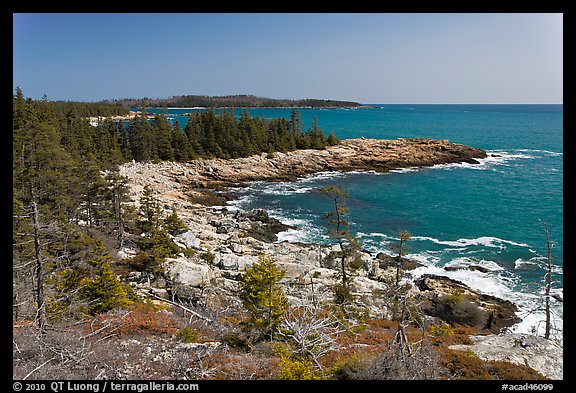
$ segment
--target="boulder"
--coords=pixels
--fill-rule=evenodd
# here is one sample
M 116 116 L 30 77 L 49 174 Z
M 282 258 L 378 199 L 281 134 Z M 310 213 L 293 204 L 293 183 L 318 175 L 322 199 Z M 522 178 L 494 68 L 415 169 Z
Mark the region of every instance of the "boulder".
M 439 318 L 450 324 L 458 324 L 467 325 L 489 330 L 497 335 L 503 328 L 511 326 L 522 320 L 515 314 L 518 310 L 516 305 L 509 301 L 475 291 L 463 283 L 444 276 L 430 275 L 424 275 L 414 281 L 418 288 L 426 296 L 429 301 L 428 305 L 423 309 L 426 314 Z
M 379 262 L 379 268 L 383 269 L 387 269 L 388 267 L 392 267 L 396 268 L 397 264 L 397 257 L 392 256 L 385 254 L 381 252 L 377 254 L 376 258 Z M 401 257 L 400 269 L 404 271 L 411 270 L 423 266 L 422 264 L 409 258 Z
M 193 232 L 189 230 L 174 237 L 174 242 L 179 246 L 183 248 L 189 248 L 200 249 L 200 239 L 196 237 L 196 236 Z
M 259 257 L 254 255 L 238 255 L 230 253 L 224 254 L 218 253 L 215 257 L 215 265 L 221 269 L 228 270 L 232 270 L 245 271 L 247 267 L 259 261 Z
M 167 276 L 172 282 L 173 285 L 183 285 L 193 287 L 202 287 L 206 285 L 210 282 L 210 270 L 208 265 L 195 263 L 191 260 L 185 257 L 179 257 L 177 258 L 167 258 L 165 262 L 165 272 Z

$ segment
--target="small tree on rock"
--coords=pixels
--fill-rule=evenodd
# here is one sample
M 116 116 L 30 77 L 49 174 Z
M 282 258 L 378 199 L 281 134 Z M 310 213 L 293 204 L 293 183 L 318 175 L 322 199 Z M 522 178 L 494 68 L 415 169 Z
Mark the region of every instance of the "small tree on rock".
M 259 338 L 268 337 L 271 341 L 282 323 L 285 315 L 288 309 L 288 300 L 281 287 L 279 281 L 285 276 L 285 271 L 278 268 L 273 260 L 268 256 L 262 255 L 257 263 L 247 269 L 241 284 L 240 297 L 244 306 L 250 314 L 250 318 L 247 324 L 248 327 L 256 329 L 259 334 Z
M 324 187 L 319 190 L 320 193 L 329 197 L 332 201 L 334 210 L 326 213 L 324 217 L 328 220 L 328 224 L 330 228 L 329 232 L 329 236 L 337 241 L 340 247 L 340 271 L 342 279 L 342 284 L 341 289 L 345 291 L 348 287 L 348 278 L 346 270 L 347 264 L 347 259 L 353 256 L 360 247 L 358 240 L 349 232 L 349 224 L 345 217 L 349 209 L 346 206 L 346 199 L 348 192 L 341 185 Z

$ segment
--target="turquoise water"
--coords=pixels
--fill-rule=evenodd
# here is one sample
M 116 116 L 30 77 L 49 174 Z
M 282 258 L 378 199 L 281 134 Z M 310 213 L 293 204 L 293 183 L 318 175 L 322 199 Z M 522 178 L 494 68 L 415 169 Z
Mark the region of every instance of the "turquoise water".
M 540 304 L 546 257 L 546 236 L 541 220 L 547 220 L 553 244 L 554 287 L 557 292 L 563 289 L 563 105 L 489 105 L 376 105 L 371 108 L 347 109 L 300 109 L 305 126 L 311 125 L 313 117 L 317 116 L 319 126 L 327 133 L 332 130 L 341 139 L 360 137 L 383 139 L 403 137 L 425 137 L 466 144 L 486 150 L 490 155 L 478 165 L 460 164 L 396 171 L 385 174 L 367 173 L 323 173 L 292 183 L 255 182 L 248 188 L 235 190 L 240 198 L 233 204 L 242 209 L 264 208 L 280 219 L 295 226 L 294 230 L 281 234 L 280 240 L 316 242 L 329 242 L 323 214 L 330 209 L 329 201 L 314 191 L 321 186 L 340 184 L 349 191 L 348 201 L 350 228 L 361 240 L 365 248 L 374 254 L 381 251 L 391 253 L 390 245 L 396 242 L 399 230 L 408 230 L 412 236 L 408 244 L 409 256 L 425 264 L 413 274 L 439 273 L 451 276 L 485 292 L 514 301 L 522 307 L 524 321 L 514 328 L 521 331 L 543 328 L 541 312 L 527 313 Z M 251 109 L 250 114 L 271 118 L 281 116 L 289 117 L 291 109 Z M 443 266 L 481 265 L 492 271 L 487 273 L 465 270 L 445 272 Z M 562 305 L 555 302 L 556 328 L 562 329 Z M 170 110 L 174 115 L 191 110 Z M 184 126 L 185 118 L 175 117 Z

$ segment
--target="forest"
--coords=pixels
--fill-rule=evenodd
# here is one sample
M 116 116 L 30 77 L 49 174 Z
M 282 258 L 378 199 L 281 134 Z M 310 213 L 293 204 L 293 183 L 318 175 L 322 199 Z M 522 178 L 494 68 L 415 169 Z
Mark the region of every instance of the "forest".
M 147 106 L 160 107 L 175 107 L 179 108 L 198 107 L 214 108 L 231 107 L 241 108 L 260 107 L 287 107 L 294 108 L 311 107 L 315 108 L 328 107 L 358 107 L 362 105 L 358 102 L 320 99 L 299 99 L 295 100 L 287 99 L 276 99 L 259 97 L 252 95 L 239 95 L 217 96 L 195 95 L 183 95 L 165 99 L 158 98 L 154 99 L 148 97 L 136 99 L 137 98 L 129 98 L 105 101 L 105 102 L 123 106 L 124 108 L 143 107 Z
M 116 104 L 63 103 L 26 99 L 21 89 L 16 89 L 13 99 L 13 224 L 14 310 L 15 318 L 40 319 L 40 325 L 52 313 L 66 311 L 62 298 L 70 300 L 70 293 L 96 298 L 97 289 L 90 295 L 78 288 L 88 286 L 90 277 L 114 277 L 103 262 L 109 260 L 104 242 L 111 248 L 121 247 L 127 233 L 149 235 L 135 239 L 143 252 L 135 257 L 131 264 L 148 270 L 159 264 L 163 257 L 175 252 L 176 248 L 167 235 L 181 224 L 174 214 L 161 224 L 151 195 L 141 202 L 144 210 L 136 213 L 123 204 L 128 197 L 125 181 L 118 173 L 118 165 L 130 161 L 143 162 L 164 160 L 185 161 L 197 158 L 228 158 L 245 157 L 255 154 L 291 151 L 297 149 L 323 149 L 340 141 L 331 133 L 327 138 L 315 121 L 305 132 L 299 112 L 293 111 L 290 120 L 252 117 L 245 111 L 238 120 L 231 111 L 215 112 L 211 110 L 191 114 L 185 128 L 181 129 L 178 123 L 172 125 L 165 115 L 156 115 L 151 121 L 139 116 L 128 122 L 106 120 L 95 127 L 90 125 L 85 116 L 96 113 L 103 116 L 118 114 L 118 108 Z M 44 288 L 47 283 L 64 298 L 51 294 L 52 302 L 45 300 Z M 89 306 L 88 313 L 103 310 Z

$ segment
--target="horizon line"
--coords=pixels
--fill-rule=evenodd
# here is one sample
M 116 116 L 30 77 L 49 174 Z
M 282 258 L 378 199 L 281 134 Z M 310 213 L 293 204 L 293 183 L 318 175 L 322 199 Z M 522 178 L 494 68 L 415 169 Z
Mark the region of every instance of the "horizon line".
M 401 103 L 362 103 L 362 105 L 563 105 L 563 102 L 403 102 Z

